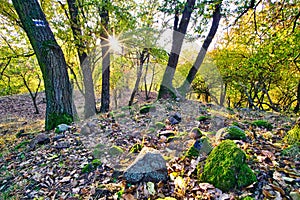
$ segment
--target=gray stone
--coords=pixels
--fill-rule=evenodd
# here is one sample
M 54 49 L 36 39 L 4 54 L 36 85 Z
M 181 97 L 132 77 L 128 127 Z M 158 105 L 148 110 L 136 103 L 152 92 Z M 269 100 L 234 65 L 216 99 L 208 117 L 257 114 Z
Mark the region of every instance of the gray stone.
M 50 140 L 49 136 L 44 133 L 40 133 L 40 134 L 36 136 L 36 137 L 32 139 L 29 145 L 30 149 L 32 150 L 36 148 L 36 145 L 48 144 L 50 141 Z
M 166 181 L 168 177 L 168 170 L 167 172 L 166 162 L 162 156 L 159 151 L 152 148 L 146 147 L 144 147 L 139 154 L 135 160 L 125 171 L 123 176 L 125 180 L 131 183 L 146 182 L 155 182 Z
M 57 126 L 56 132 L 60 133 L 63 132 L 64 132 L 71 128 L 72 127 L 66 124 L 61 124 Z

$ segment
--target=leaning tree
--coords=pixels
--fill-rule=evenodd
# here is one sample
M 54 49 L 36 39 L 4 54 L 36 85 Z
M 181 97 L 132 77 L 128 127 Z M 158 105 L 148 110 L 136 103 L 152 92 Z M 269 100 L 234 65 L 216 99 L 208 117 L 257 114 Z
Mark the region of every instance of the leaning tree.
M 51 30 L 44 14 L 37 0 L 12 0 L 13 4 L 21 22 L 22 26 L 26 33 L 34 50 L 41 70 L 43 75 L 47 104 L 46 108 L 45 129 L 49 130 L 61 123 L 70 123 L 73 121 L 72 98 L 72 90 L 68 74 L 64 55 Z

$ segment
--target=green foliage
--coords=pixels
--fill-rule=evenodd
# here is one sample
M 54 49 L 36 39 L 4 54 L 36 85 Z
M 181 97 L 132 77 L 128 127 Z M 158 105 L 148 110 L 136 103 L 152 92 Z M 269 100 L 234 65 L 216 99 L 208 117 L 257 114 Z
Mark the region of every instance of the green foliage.
M 137 153 L 141 151 L 143 147 L 143 146 L 144 145 L 138 143 L 134 144 L 130 149 L 129 152 L 132 153 Z
M 289 130 L 284 138 L 284 141 L 288 143 L 289 144 L 295 144 L 300 142 L 300 127 L 298 124 L 296 125 L 290 130 Z
M 239 148 L 237 146 L 233 141 L 229 140 L 224 140 L 221 144 L 214 148 L 207 158 L 202 174 L 198 168 L 198 174 L 200 181 L 212 183 L 216 187 L 221 189 L 223 191 L 228 191 L 236 187 L 241 188 L 249 185 L 256 181 L 256 177 L 252 171 L 245 162 L 246 158 L 246 154 Z
M 265 120 L 257 120 L 253 122 L 252 121 L 252 125 L 259 127 L 265 128 L 270 131 L 271 131 L 273 127 L 271 123 Z

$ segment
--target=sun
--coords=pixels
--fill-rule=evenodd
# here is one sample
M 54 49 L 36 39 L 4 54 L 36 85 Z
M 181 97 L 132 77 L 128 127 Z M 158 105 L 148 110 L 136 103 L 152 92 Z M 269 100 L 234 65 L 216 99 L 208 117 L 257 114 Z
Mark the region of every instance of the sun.
M 109 35 L 108 38 L 110 52 L 116 53 L 118 54 L 122 54 L 123 52 L 123 48 L 121 43 L 118 39 L 118 38 L 113 35 Z

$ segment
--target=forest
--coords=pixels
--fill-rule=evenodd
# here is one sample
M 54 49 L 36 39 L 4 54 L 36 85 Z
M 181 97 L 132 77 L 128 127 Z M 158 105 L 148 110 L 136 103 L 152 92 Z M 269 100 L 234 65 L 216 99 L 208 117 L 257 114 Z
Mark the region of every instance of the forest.
M 294 0 L 128 0 L 0 0 L 0 45 L 0 199 L 159 199 L 163 200 L 184 199 L 300 199 L 300 26 L 300 0 Z

